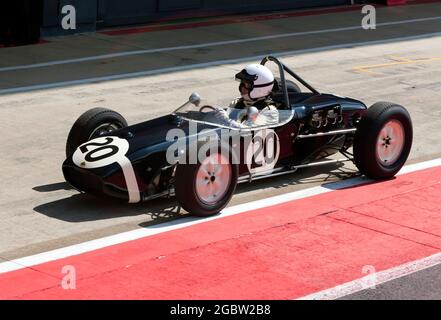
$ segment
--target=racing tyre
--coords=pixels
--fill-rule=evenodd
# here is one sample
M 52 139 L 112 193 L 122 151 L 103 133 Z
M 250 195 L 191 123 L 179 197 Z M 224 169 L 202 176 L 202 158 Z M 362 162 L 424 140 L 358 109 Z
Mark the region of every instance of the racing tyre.
M 93 108 L 84 113 L 76 120 L 69 133 L 66 145 L 66 157 L 70 156 L 77 148 L 77 147 L 91 139 L 99 137 L 101 135 L 126 127 L 127 123 L 123 116 L 116 112 L 105 108 Z
M 408 111 L 403 107 L 397 104 L 385 102 L 378 102 L 369 108 L 360 121 L 355 136 L 353 149 L 355 163 L 360 172 L 369 178 L 374 179 L 385 179 L 393 177 L 402 168 L 408 157 L 412 145 L 413 133 L 412 122 Z
M 175 192 L 177 200 L 182 207 L 191 214 L 196 216 L 207 217 L 219 213 L 229 202 L 236 188 L 238 175 L 238 165 L 232 163 L 229 150 L 218 148 L 218 151 L 212 153 L 208 152 L 204 160 L 195 164 L 178 164 L 175 175 Z

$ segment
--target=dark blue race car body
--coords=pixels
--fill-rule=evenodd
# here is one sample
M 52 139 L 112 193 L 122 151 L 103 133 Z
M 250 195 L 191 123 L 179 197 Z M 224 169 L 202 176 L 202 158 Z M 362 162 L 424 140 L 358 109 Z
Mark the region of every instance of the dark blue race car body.
M 97 195 L 109 196 L 131 202 L 137 202 L 173 194 L 176 181 L 176 168 L 183 165 L 167 161 L 166 152 L 175 141 L 167 138 L 167 134 L 174 129 L 181 129 L 184 133 L 187 147 L 195 135 L 190 128 L 192 120 L 182 116 L 178 113 L 164 116 L 99 135 L 99 139 L 83 143 L 73 154 L 69 154 L 62 167 L 65 178 L 76 189 Z M 340 151 L 348 160 L 354 160 L 348 150 L 353 145 L 357 135 L 357 129 L 368 108 L 363 102 L 350 98 L 318 92 L 275 58 L 269 57 L 262 64 L 270 60 L 277 63 L 281 72 L 281 79 L 276 91 L 272 95 L 273 100 L 278 103 L 279 110 L 287 114 L 285 120 L 269 129 L 277 136 L 277 158 L 268 170 L 258 170 L 259 164 L 248 165 L 240 162 L 237 166 L 237 183 L 292 172 L 302 167 L 329 162 L 322 160 Z M 239 130 L 235 133 L 240 136 L 240 144 L 239 153 L 246 152 L 249 142 L 245 137 L 253 137 L 260 131 L 269 128 L 258 128 L 247 130 Z M 284 76 L 285 70 L 313 92 L 301 92 L 296 88 L 288 86 Z M 222 127 L 198 120 L 197 133 L 212 131 L 221 136 Z M 106 163 L 105 155 L 119 152 L 119 148 L 126 148 L 122 160 Z M 83 156 L 104 161 L 100 166 L 88 166 Z M 244 155 L 236 154 L 241 161 Z M 230 140 L 224 142 L 231 145 Z

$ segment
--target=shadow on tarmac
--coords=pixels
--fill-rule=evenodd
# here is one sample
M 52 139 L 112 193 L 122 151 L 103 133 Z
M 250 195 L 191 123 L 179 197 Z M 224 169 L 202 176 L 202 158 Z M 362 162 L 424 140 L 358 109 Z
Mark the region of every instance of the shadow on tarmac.
M 43 204 L 33 208 L 34 211 L 52 218 L 74 223 L 93 221 L 116 218 L 126 216 L 130 216 L 147 215 L 147 220 L 139 225 L 145 227 L 165 222 L 187 216 L 185 212 L 181 212 L 180 208 L 174 197 L 157 199 L 147 202 L 135 204 L 130 204 L 113 199 L 107 198 L 99 198 L 83 193 L 79 193 L 70 197 L 61 199 Z M 238 185 L 235 194 L 236 196 L 265 188 L 279 189 L 295 185 L 302 185 L 302 189 L 319 184 L 325 186 L 330 182 L 334 182 L 344 180 L 359 175 L 356 170 L 344 167 L 342 163 L 323 166 L 320 168 L 308 168 L 292 174 L 255 181 L 252 183 L 246 183 Z M 70 186 L 65 182 L 51 184 L 34 187 L 33 189 L 40 192 L 48 192 L 60 190 L 71 190 Z
M 172 217 L 175 218 L 179 216 L 177 206 L 172 199 L 157 199 L 150 202 L 148 206 L 146 203 L 130 204 L 109 198 L 100 198 L 83 193 L 79 193 L 69 197 L 43 204 L 32 209 L 49 217 L 73 223 L 109 219 L 127 216 L 147 215 L 152 223 L 160 223 L 165 221 Z
M 43 193 L 56 191 L 61 190 L 71 190 L 75 189 L 66 182 L 61 182 L 59 183 L 54 183 L 45 185 L 37 186 L 32 188 L 34 191 L 43 192 Z

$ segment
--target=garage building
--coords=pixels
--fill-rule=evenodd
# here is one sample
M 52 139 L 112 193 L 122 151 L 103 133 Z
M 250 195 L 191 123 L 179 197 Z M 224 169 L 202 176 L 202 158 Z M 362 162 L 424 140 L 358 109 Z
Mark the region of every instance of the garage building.
M 360 0 L 280 0 L 150 0 L 2 0 L 0 15 L 0 43 L 7 44 L 19 44 L 37 42 L 41 35 L 47 36 L 81 32 L 93 31 L 109 27 L 122 26 L 188 18 L 216 16 L 241 13 L 249 13 L 330 6 L 347 5 L 366 1 Z M 60 26 L 63 17 L 62 8 L 71 4 L 76 10 L 76 30 L 65 30 Z

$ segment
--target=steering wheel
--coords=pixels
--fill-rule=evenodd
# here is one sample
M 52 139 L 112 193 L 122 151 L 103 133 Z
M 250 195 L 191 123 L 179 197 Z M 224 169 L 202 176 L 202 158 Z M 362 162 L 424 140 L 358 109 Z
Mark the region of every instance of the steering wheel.
M 203 112 L 205 109 L 209 109 L 209 110 L 213 111 L 216 109 L 212 106 L 206 105 L 204 106 L 202 106 L 199 110 L 199 112 Z

